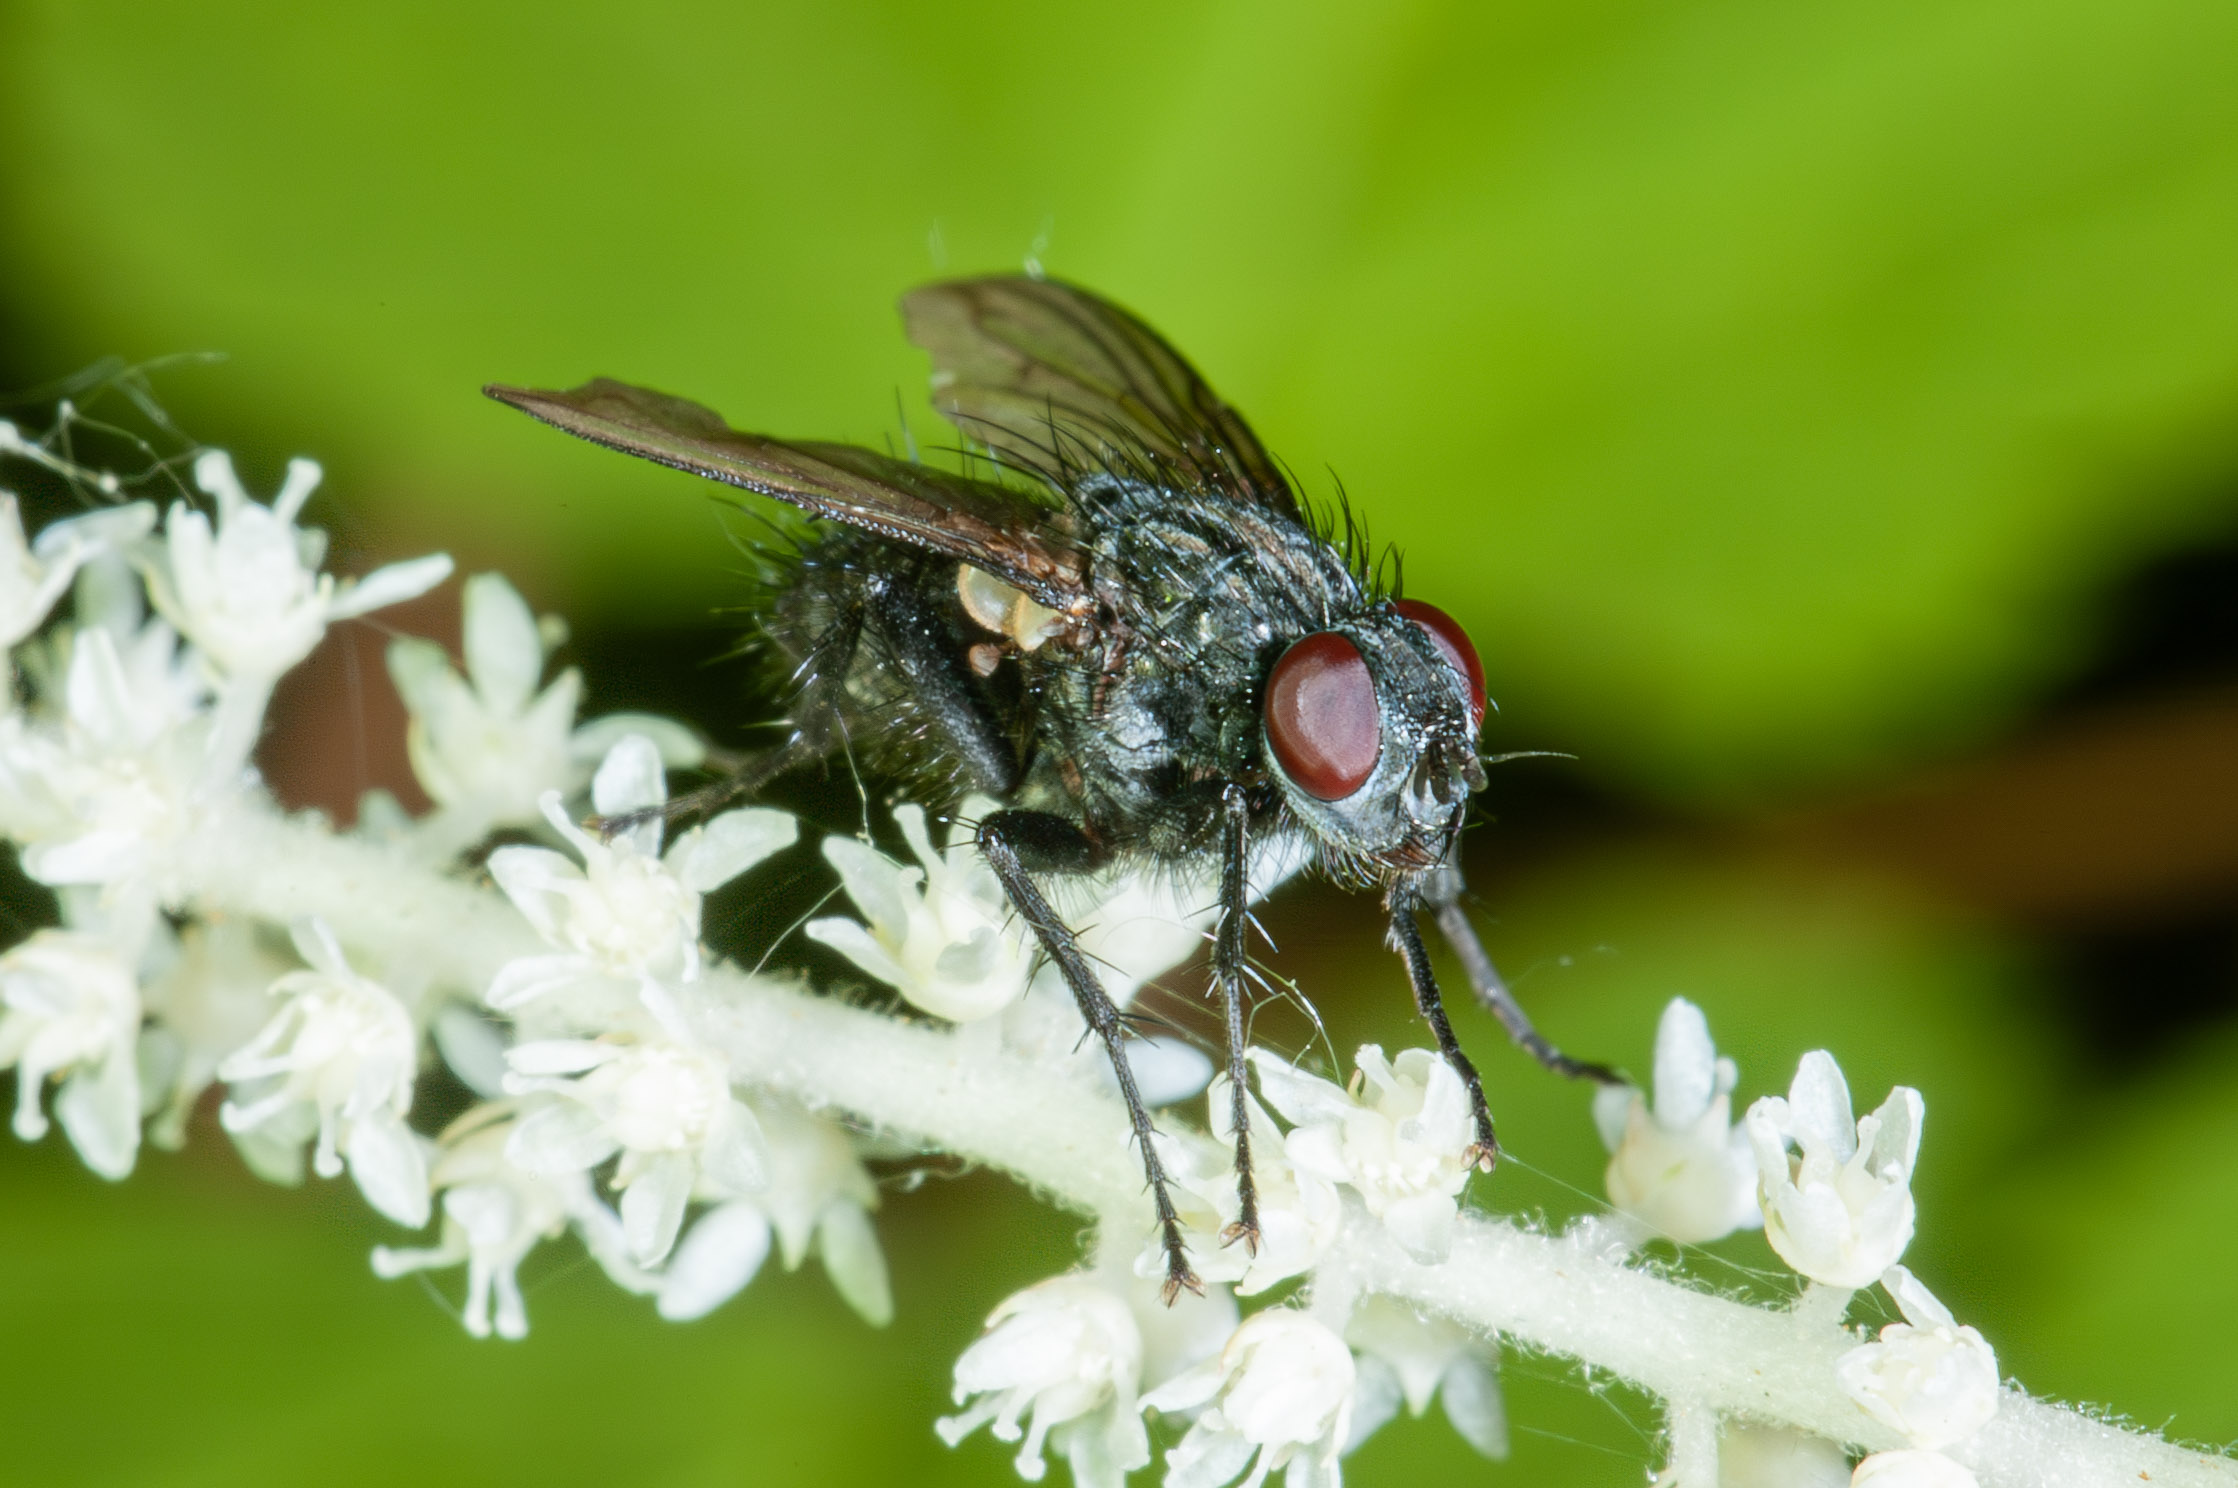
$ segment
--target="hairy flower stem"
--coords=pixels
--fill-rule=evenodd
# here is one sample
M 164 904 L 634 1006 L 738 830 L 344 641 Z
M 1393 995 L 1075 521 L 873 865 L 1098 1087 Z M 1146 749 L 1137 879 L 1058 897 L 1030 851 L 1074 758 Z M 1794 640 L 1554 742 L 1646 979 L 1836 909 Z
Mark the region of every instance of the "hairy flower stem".
M 1622 1379 L 1666 1401 L 1675 1424 L 1736 1417 L 1789 1426 L 1873 1451 L 1902 1445 L 1895 1433 L 1866 1416 L 1835 1384 L 1834 1359 L 1858 1342 L 1822 1307 L 1782 1313 L 1715 1296 L 1632 1267 L 1591 1226 L 1567 1237 L 1533 1233 L 1508 1221 L 1464 1212 L 1448 1260 L 1431 1266 L 1413 1260 L 1355 1204 L 1315 1286 L 1385 1293 L 1476 1329 Z M 731 1059 L 733 1077 L 1010 1174 L 1054 1202 L 1094 1217 L 1130 1252 L 1149 1217 L 1123 1108 L 1050 1067 L 1003 1054 L 988 1041 L 908 1023 L 721 966 L 704 981 L 718 1007 L 710 1033 Z M 380 945 L 423 966 L 433 982 L 476 996 L 505 961 L 537 950 L 536 937 L 498 893 L 432 873 L 378 847 L 337 836 L 315 819 L 219 807 L 169 878 L 173 902 L 285 923 L 321 918 L 345 944 Z M 1989 1488 L 2064 1488 L 2146 1482 L 2173 1488 L 2238 1485 L 2238 1462 L 2196 1452 L 2007 1390 L 1995 1419 L 1953 1453 Z

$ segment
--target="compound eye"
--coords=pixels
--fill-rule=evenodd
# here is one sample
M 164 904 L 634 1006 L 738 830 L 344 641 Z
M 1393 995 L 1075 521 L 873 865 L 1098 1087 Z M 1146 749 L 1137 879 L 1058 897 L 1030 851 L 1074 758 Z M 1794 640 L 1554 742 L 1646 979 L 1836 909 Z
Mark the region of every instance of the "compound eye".
M 1467 680 L 1471 701 L 1472 723 L 1481 726 L 1487 703 L 1485 679 L 1481 661 L 1465 632 L 1453 618 L 1435 606 L 1417 600 L 1401 600 L 1394 603 L 1396 611 L 1420 626 L 1446 658 Z
M 1363 655 L 1352 641 L 1334 632 L 1320 632 L 1296 641 L 1276 662 L 1268 680 L 1264 715 L 1266 734 L 1280 769 L 1300 789 L 1319 800 L 1334 801 L 1354 794 L 1372 774 L 1381 751 L 1381 719 L 1373 682 Z

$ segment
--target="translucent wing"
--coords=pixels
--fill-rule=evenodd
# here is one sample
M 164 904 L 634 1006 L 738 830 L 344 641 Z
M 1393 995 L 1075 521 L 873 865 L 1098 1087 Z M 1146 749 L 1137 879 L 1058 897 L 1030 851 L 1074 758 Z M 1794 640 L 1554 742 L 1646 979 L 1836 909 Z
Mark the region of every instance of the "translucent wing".
M 1081 469 L 1149 463 L 1148 474 L 1296 515 L 1296 503 L 1280 471 L 1240 416 L 1220 399 L 1185 360 L 1140 319 L 1087 291 L 1061 282 L 1020 277 L 992 277 L 928 285 L 905 296 L 901 305 L 909 338 L 933 358 L 933 402 L 941 413 L 1010 462 L 1064 483 Z
M 563 392 L 488 385 L 486 394 L 554 426 L 601 445 L 788 502 L 816 515 L 865 529 L 898 542 L 954 556 L 1000 577 L 1051 609 L 1076 615 L 1086 610 L 1087 559 L 1060 531 L 1064 516 L 1006 488 L 892 458 L 859 447 L 817 442 L 784 442 L 730 429 L 714 411 L 687 400 L 603 378 Z

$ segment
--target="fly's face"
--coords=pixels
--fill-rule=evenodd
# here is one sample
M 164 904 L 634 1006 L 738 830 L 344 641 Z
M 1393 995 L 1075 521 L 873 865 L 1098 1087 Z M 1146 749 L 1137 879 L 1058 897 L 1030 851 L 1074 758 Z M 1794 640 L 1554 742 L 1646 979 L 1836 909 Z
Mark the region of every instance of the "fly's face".
M 1267 751 L 1294 815 L 1335 855 L 1369 862 L 1388 876 L 1416 872 L 1441 862 L 1465 813 L 1468 796 L 1486 782 L 1475 744 L 1487 702 L 1481 665 L 1465 631 L 1447 614 L 1420 601 L 1401 599 L 1295 641 L 1276 659 L 1267 677 L 1262 722 Z

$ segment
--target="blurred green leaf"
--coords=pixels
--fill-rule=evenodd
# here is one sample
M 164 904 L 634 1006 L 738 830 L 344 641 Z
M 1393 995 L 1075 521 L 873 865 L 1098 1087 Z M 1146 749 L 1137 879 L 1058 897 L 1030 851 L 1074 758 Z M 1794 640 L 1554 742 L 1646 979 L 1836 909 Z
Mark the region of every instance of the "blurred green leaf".
M 2229 1237 L 2238 1223 L 2238 1096 L 2231 1079 L 2238 1041 L 2226 1027 L 2144 1076 L 2141 1085 L 2069 1089 L 2047 1104 L 2058 1133 L 2005 1165 L 1971 1199 L 1978 1218 L 1975 1270 L 1998 1279 L 1995 1306 L 2008 1315 L 1998 1345 L 2001 1367 L 2043 1389 L 2106 1406 L 2179 1439 L 2219 1444 L 2238 1439 L 2238 1376 L 2227 1341 L 2238 1328 L 2238 1292 L 2230 1285 Z

